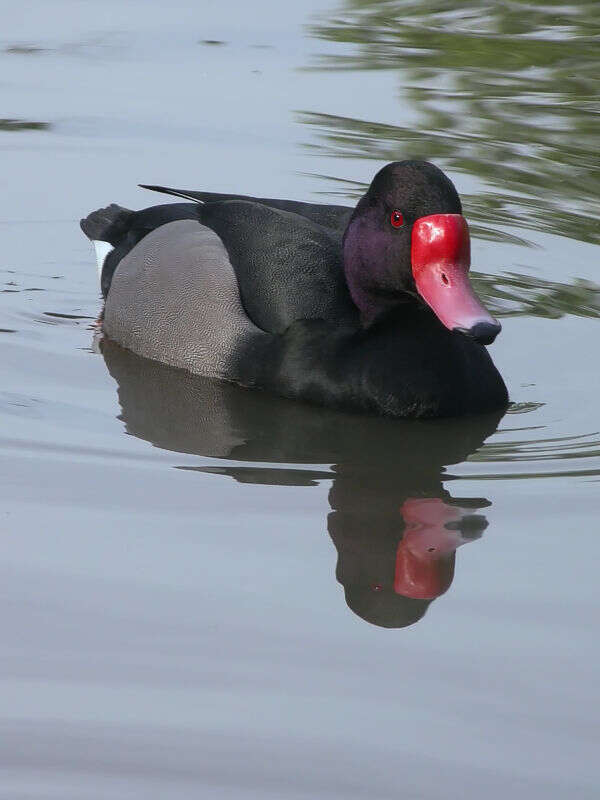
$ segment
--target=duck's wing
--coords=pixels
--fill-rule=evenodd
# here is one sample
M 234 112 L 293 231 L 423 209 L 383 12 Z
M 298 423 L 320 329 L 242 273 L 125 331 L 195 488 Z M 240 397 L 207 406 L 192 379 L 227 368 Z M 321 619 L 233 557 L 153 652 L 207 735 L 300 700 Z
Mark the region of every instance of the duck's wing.
M 206 203 L 197 207 L 200 222 L 215 231 L 223 243 L 236 274 L 244 308 L 254 324 L 266 331 L 280 334 L 295 321 L 305 319 L 321 319 L 334 323 L 357 323 L 358 313 L 349 293 L 342 267 L 341 233 L 316 223 L 303 215 L 244 198 Z
M 337 205 L 310 203 L 298 201 L 267 198 L 259 198 L 251 196 L 178 189 L 154 185 L 139 185 L 142 188 L 190 200 L 197 203 L 211 203 L 238 200 L 260 204 L 272 208 L 297 214 L 323 227 L 342 233 L 345 229 L 353 212 L 353 208 Z

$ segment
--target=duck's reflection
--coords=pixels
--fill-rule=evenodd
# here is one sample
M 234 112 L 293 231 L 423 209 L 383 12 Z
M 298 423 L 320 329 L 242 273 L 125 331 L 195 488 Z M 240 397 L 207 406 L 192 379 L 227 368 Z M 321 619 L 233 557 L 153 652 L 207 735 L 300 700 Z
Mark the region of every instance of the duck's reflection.
M 456 548 L 479 537 L 488 523 L 479 510 L 491 504 L 483 498 L 453 498 L 442 486 L 446 466 L 464 461 L 496 429 L 501 413 L 460 420 L 413 422 L 366 417 L 313 407 L 182 372 L 139 357 L 104 339 L 100 346 L 111 376 L 117 381 L 122 417 L 128 432 L 163 449 L 243 462 L 234 466 L 184 468 L 224 474 L 244 483 L 307 486 L 325 478 L 332 481 L 327 527 L 338 553 L 336 576 L 344 588 L 347 605 L 362 618 L 381 627 L 404 627 L 420 620 L 432 600 L 445 592 L 453 581 Z M 282 464 L 300 465 L 292 469 Z
M 455 553 L 459 546 L 480 536 L 487 525 L 486 519 L 475 511 L 490 504 L 484 499 L 454 499 L 440 489 L 441 497 L 400 497 L 400 503 L 395 502 L 404 492 L 397 484 L 377 510 L 371 513 L 365 504 L 365 496 L 358 487 L 353 494 L 350 485 L 348 494 L 339 502 L 336 478 L 330 497 L 334 511 L 329 515 L 328 528 L 338 552 L 337 579 L 344 587 L 347 605 L 360 617 L 381 627 L 403 627 L 414 623 L 424 615 L 430 602 L 448 589 L 454 577 Z

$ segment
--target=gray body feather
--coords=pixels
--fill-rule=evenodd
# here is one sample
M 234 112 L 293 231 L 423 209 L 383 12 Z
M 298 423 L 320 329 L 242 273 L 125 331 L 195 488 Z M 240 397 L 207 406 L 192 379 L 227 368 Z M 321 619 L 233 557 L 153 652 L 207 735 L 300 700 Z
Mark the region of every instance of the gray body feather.
M 241 303 L 237 279 L 222 241 L 214 231 L 194 221 L 184 220 L 163 225 L 147 235 L 122 260 L 113 277 L 104 312 L 104 331 L 109 338 L 143 356 L 199 374 L 235 380 L 236 350 L 254 337 L 268 336 L 250 321 Z

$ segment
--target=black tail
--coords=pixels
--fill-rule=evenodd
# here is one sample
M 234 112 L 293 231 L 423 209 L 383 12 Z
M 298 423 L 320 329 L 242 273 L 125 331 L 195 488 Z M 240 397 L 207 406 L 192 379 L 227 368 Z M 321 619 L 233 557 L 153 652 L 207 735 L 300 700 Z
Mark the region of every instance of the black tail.
M 131 222 L 131 218 L 134 212 L 114 204 L 112 204 L 106 207 L 96 210 L 80 221 L 80 226 L 85 235 L 91 240 L 97 240 L 107 242 L 116 247 L 127 231 Z
M 174 189 L 172 188 L 153 185 L 147 185 L 139 184 L 139 187 L 153 191 L 183 198 L 198 203 L 203 203 L 204 201 L 202 192 L 191 191 Z

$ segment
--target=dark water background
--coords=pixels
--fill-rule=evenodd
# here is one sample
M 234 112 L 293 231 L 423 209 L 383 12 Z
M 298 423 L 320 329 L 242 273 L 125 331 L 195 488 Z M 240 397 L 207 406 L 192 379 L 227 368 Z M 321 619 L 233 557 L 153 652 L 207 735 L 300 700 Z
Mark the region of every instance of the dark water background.
M 2 9 L 0 40 L 0 284 L 0 579 L 3 619 L 0 653 L 0 797 L 9 799 L 184 798 L 424 798 L 598 798 L 598 662 L 600 459 L 598 322 L 600 7 L 597 3 L 323 2 L 276 3 L 34 0 Z M 111 200 L 137 209 L 155 200 L 135 187 L 140 182 L 304 199 L 353 201 L 383 162 L 409 156 L 429 157 L 449 172 L 461 193 L 474 234 L 473 259 L 480 291 L 505 324 L 493 351 L 515 404 L 505 417 L 429 423 L 389 422 L 333 413 L 190 377 L 94 342 L 93 322 L 100 308 L 93 256 L 76 220 Z M 459 544 L 451 587 L 434 601 L 398 594 L 399 555 L 410 541 L 418 542 L 448 550 L 441 562 L 427 562 L 442 591 L 452 579 L 452 550 Z

